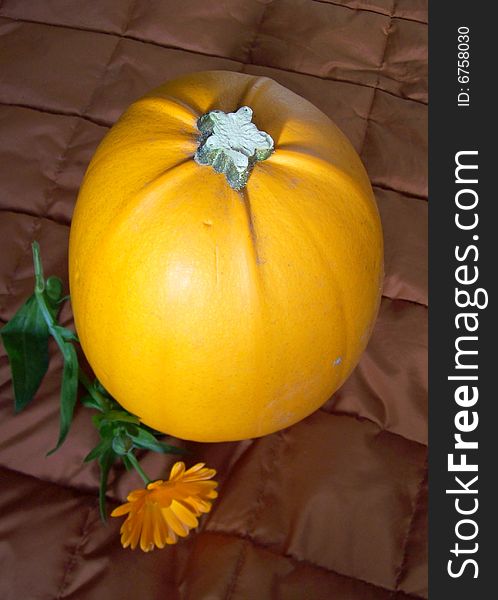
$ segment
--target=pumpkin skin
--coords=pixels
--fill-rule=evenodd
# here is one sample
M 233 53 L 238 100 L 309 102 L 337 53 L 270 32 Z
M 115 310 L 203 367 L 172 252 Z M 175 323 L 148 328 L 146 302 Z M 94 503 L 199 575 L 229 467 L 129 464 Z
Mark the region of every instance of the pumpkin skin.
M 78 198 L 71 227 L 69 257 L 70 289 L 77 332 L 87 359 L 102 384 L 126 408 L 151 427 L 177 437 L 199 441 L 229 441 L 261 436 L 296 423 L 321 406 L 351 373 L 367 343 L 378 311 L 383 273 L 383 245 L 380 221 L 369 179 L 353 147 L 333 123 L 313 105 L 270 79 L 222 71 L 191 74 L 163 85 L 131 105 L 102 141 L 88 168 Z M 212 109 L 233 112 L 245 104 L 253 108 L 255 124 L 274 138 L 275 153 L 255 166 L 244 189 L 238 192 L 229 187 L 224 176 L 192 160 L 198 145 L 197 119 Z

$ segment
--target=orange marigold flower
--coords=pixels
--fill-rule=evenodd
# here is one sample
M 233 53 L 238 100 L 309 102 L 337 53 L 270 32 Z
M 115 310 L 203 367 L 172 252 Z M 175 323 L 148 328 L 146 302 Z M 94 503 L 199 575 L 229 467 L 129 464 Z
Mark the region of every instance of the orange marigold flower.
M 209 481 L 217 472 L 213 469 L 205 468 L 204 463 L 198 463 L 186 471 L 184 462 L 176 462 L 172 468 L 168 481 L 157 480 L 148 484 L 145 489 L 134 490 L 127 497 L 128 502 L 118 507 L 110 515 L 114 517 L 128 515 L 121 528 L 121 542 L 124 548 L 129 546 L 134 550 L 140 541 L 140 548 L 145 552 L 153 550 L 155 546 L 162 548 L 167 544 L 177 543 L 178 537 L 186 537 L 191 529 L 197 527 L 199 515 L 210 511 L 212 502 L 217 496 L 217 482 Z

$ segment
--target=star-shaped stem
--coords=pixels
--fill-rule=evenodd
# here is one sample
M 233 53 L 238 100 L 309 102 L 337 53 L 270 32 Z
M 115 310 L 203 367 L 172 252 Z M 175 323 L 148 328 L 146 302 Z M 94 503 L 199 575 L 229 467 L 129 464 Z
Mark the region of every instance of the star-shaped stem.
M 225 113 L 219 110 L 214 110 L 207 113 L 198 120 L 197 126 L 201 134 L 200 143 L 194 158 L 199 165 L 210 165 L 219 173 L 224 173 L 230 186 L 237 191 L 241 190 L 246 184 L 250 173 L 256 162 L 267 159 L 274 150 L 274 141 L 268 133 L 258 130 L 257 126 L 251 122 L 253 111 L 249 106 L 243 106 L 233 113 Z

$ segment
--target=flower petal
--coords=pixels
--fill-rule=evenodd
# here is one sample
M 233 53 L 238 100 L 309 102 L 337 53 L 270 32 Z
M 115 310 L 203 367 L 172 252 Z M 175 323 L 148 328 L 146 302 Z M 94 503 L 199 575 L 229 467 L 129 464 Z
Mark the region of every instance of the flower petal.
M 197 482 L 184 482 L 178 483 L 174 490 L 174 496 L 177 498 L 183 498 L 197 496 L 204 498 L 212 497 L 212 493 L 218 484 L 212 481 L 199 481 Z
M 179 502 L 174 500 L 171 505 L 171 509 L 178 518 L 180 520 L 190 529 L 198 527 L 198 520 L 195 514 L 185 506 Z
M 173 510 L 169 507 L 162 510 L 162 514 L 167 523 L 176 534 L 181 537 L 186 537 L 189 532 L 189 528 L 178 518 Z
M 166 524 L 160 508 L 158 504 L 153 505 L 154 516 L 153 514 L 154 522 L 154 542 L 156 546 L 162 549 L 166 544 L 166 539 L 168 535 L 168 532 Z
M 114 517 L 118 517 L 128 513 L 132 510 L 133 504 L 132 502 L 128 502 L 126 503 L 121 505 L 116 508 L 111 512 L 111 516 Z
M 122 541 L 124 547 L 130 546 L 133 550 L 137 547 L 142 527 L 143 516 L 143 512 L 140 512 L 132 518 L 131 515 L 128 518 L 129 521 L 128 526 L 129 526 L 127 531 L 123 532 L 123 536 Z
M 141 489 L 137 489 L 139 490 L 134 490 L 129 493 L 126 499 L 130 502 L 135 502 L 140 499 L 145 497 L 147 493 L 147 490 Z
M 203 501 L 196 497 L 188 497 L 177 500 L 180 503 L 193 513 L 196 517 L 203 513 L 208 513 L 211 507 L 211 504 Z
M 185 475 L 197 472 L 202 469 L 205 465 L 205 463 L 197 463 L 185 471 Z
M 147 483 L 146 490 L 148 491 L 160 488 L 164 483 L 164 480 L 162 480 L 158 479 L 153 481 L 148 484 Z
M 182 476 L 185 470 L 185 464 L 181 461 L 177 461 L 173 466 L 170 473 L 169 481 L 172 481 L 177 479 Z
M 154 549 L 153 533 L 154 531 L 153 516 L 153 506 L 149 503 L 145 503 L 144 510 L 143 521 L 140 539 L 140 547 L 144 552 L 148 552 Z
M 201 468 L 201 469 L 194 471 L 190 469 L 184 473 L 183 481 L 187 482 L 188 481 L 201 481 L 205 480 L 210 479 L 216 475 L 216 470 L 207 468 Z
M 178 540 L 178 538 L 176 534 L 170 525 L 164 514 L 163 510 L 161 510 L 167 530 L 167 534 L 166 541 L 167 544 L 175 544 Z

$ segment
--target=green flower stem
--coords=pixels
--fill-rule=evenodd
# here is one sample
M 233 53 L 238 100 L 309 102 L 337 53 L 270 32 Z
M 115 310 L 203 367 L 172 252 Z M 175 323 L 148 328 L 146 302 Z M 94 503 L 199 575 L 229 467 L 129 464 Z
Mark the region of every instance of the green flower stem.
M 128 459 L 132 465 L 138 473 L 144 482 L 146 486 L 152 482 L 152 481 L 146 474 L 141 467 L 137 459 L 131 451 L 127 456 Z

